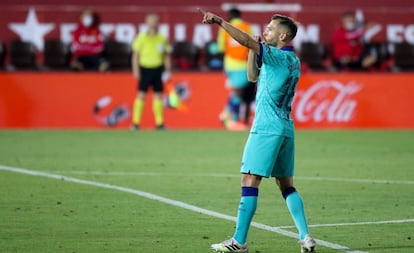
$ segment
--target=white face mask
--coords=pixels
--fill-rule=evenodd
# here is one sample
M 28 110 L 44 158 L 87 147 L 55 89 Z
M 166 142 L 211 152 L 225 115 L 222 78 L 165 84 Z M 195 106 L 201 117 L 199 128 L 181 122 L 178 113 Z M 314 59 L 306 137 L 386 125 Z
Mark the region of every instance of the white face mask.
M 82 18 L 82 24 L 86 27 L 90 27 L 92 25 L 93 21 L 93 20 L 92 16 L 88 15 L 84 16 Z
M 345 25 L 345 29 L 348 31 L 350 31 L 354 29 L 355 29 L 355 24 L 353 23 L 346 23 Z

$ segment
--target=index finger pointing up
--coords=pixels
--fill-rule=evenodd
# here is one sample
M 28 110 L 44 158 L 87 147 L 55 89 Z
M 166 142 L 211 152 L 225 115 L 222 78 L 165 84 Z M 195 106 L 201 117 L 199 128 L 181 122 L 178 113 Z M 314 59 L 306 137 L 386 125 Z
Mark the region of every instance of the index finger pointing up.
M 207 12 L 201 8 L 197 8 L 200 13 L 204 15 L 208 13 Z

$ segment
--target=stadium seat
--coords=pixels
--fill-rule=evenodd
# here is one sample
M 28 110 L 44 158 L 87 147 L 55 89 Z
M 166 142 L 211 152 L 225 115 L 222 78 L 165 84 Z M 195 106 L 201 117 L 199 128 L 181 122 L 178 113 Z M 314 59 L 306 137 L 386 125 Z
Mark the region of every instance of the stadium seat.
M 17 69 L 37 69 L 36 60 L 36 51 L 35 47 L 32 43 L 16 40 L 10 42 L 10 62 L 12 66 L 13 67 Z
M 390 56 L 387 43 L 379 42 L 371 42 L 364 45 L 366 50 L 370 50 L 371 54 L 375 54 L 376 55 L 378 60 L 374 67 L 376 69 L 374 70 L 387 71 L 390 69 Z
M 109 63 L 110 67 L 110 69 L 114 70 L 115 69 L 121 70 L 122 69 L 131 69 L 131 58 L 132 52 L 130 44 L 122 42 L 119 42 L 111 40 L 112 41 L 107 41 L 105 44 L 104 52 L 104 56 Z
M 70 48 L 68 44 L 66 44 L 59 40 L 47 40 L 46 42 L 45 40 L 44 55 L 44 64 L 47 68 L 56 69 L 64 69 L 69 68 L 70 54 Z
M 326 63 L 327 57 L 327 53 L 326 48 L 323 44 L 319 43 L 311 42 L 303 42 L 301 45 L 300 52 L 299 56 L 300 56 L 302 63 L 306 65 L 308 67 L 313 70 L 317 70 L 322 71 L 327 69 L 327 65 Z
M 414 70 L 414 45 L 404 42 L 406 43 L 398 43 L 394 45 L 395 47 L 394 56 L 393 54 L 394 62 L 394 69 L 398 71 L 410 70 Z
M 184 42 L 175 42 L 173 45 L 173 49 L 172 58 L 173 66 L 177 69 L 185 70 L 190 69 L 195 69 L 199 67 L 199 63 L 200 49 L 191 42 L 186 41 Z
M 4 69 L 5 65 L 6 49 L 4 43 L 0 41 L 0 69 Z
M 207 43 L 204 49 L 204 62 L 208 69 L 213 70 L 222 70 L 223 66 L 223 60 L 224 54 L 219 52 L 218 50 L 217 43 L 216 41 L 212 41 L 208 43 Z

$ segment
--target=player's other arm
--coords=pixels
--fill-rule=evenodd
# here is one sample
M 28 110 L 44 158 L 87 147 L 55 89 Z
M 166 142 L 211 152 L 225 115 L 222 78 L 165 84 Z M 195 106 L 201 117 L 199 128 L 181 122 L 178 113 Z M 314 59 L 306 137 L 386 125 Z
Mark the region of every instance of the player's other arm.
M 135 78 L 139 80 L 140 78 L 139 61 L 139 52 L 134 50 L 132 54 L 132 60 L 131 58 L 132 66 L 132 73 L 134 77 Z
M 167 72 L 171 72 L 172 70 L 172 64 L 171 53 L 166 53 L 165 57 L 164 58 L 164 63 L 165 71 Z
M 166 81 L 170 79 L 172 74 L 172 62 L 171 55 L 170 53 L 166 53 L 166 55 L 164 57 L 164 71 L 165 71 L 164 75 L 165 79 L 164 81 Z
M 73 53 L 78 52 L 81 50 L 82 50 L 82 43 L 80 41 L 80 30 L 79 28 L 75 28 L 77 29 L 72 32 L 72 36 L 71 49 Z
M 170 45 L 168 41 L 166 39 L 165 44 L 165 51 L 163 56 L 164 72 L 164 76 L 165 80 L 164 81 L 168 80 L 171 78 L 172 70 L 172 59 L 171 52 L 172 50 Z
M 204 15 L 203 19 L 203 23 L 212 24 L 216 23 L 217 24 L 221 26 L 227 33 L 239 43 L 243 46 L 244 46 L 252 50 L 255 54 L 260 54 L 260 47 L 258 42 L 248 34 L 229 23 L 222 18 L 212 13 L 204 11 L 204 10 L 199 8 L 198 10 Z
M 131 58 L 132 72 L 133 76 L 138 80 L 140 79 L 140 72 L 139 65 L 140 53 L 139 53 L 142 47 L 141 48 L 142 42 L 142 37 L 138 35 L 134 40 L 132 44 L 132 54 Z
M 259 69 L 257 65 L 256 57 L 257 55 L 253 50 L 249 50 L 248 58 L 247 63 L 247 78 L 249 82 L 257 82 L 259 73 Z M 260 37 L 258 36 L 254 36 L 254 38 L 258 43 L 260 39 Z

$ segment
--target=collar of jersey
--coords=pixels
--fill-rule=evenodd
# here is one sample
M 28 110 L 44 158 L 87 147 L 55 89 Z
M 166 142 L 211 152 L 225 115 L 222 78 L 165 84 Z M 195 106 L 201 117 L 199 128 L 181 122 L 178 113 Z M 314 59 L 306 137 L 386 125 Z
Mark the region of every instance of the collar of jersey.
M 294 51 L 294 47 L 292 46 L 285 46 L 280 49 L 281 50 L 285 51 L 289 51 L 293 52 Z
M 234 24 L 239 24 L 243 23 L 243 20 L 240 18 L 234 18 L 230 20 L 230 23 L 236 25 Z

